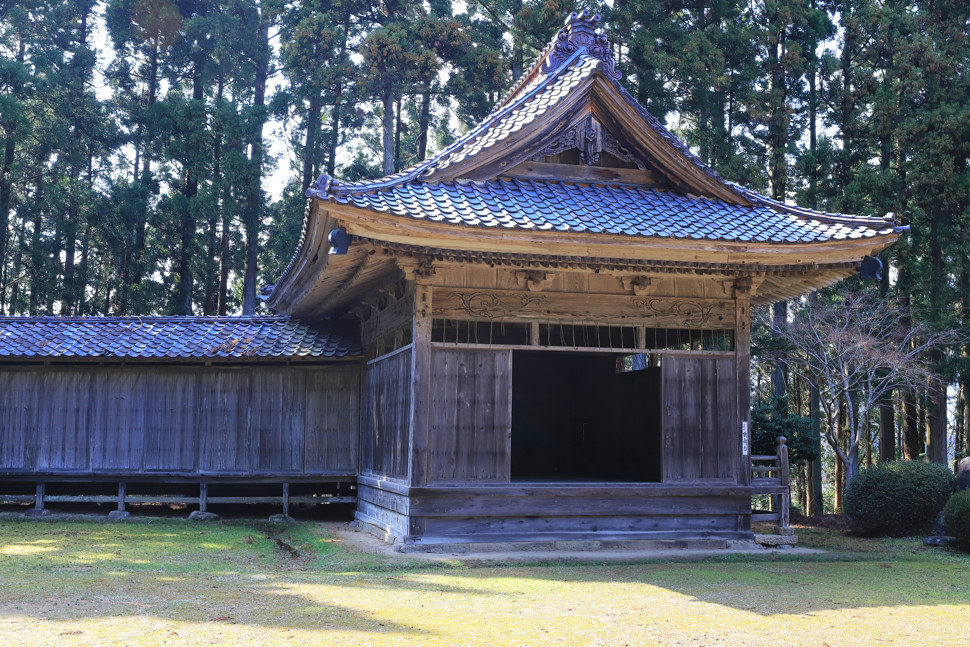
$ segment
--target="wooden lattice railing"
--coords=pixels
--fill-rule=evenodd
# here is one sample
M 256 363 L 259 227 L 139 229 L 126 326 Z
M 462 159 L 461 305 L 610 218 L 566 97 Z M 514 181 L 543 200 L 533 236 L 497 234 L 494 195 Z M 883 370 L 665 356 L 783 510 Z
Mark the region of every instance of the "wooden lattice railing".
M 790 521 L 790 476 L 788 456 L 787 439 L 782 436 L 777 439 L 778 445 L 776 455 L 751 455 L 752 485 L 756 490 L 756 494 L 768 494 L 771 498 L 771 512 L 765 512 L 753 513 L 751 517 L 752 522 L 761 521 L 775 521 L 779 534 L 791 534 Z

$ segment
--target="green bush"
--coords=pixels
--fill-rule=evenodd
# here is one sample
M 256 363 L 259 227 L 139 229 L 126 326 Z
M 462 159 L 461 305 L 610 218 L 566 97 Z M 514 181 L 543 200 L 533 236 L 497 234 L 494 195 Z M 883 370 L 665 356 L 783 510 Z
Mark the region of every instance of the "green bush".
M 952 495 L 944 507 L 944 525 L 948 534 L 956 538 L 959 545 L 965 549 L 970 549 L 970 489 L 965 489 Z
M 952 491 L 953 475 L 946 466 L 915 461 L 900 461 L 878 464 L 860 471 L 847 489 L 844 502 L 844 511 L 857 533 L 872 535 L 908 536 L 930 530 Z

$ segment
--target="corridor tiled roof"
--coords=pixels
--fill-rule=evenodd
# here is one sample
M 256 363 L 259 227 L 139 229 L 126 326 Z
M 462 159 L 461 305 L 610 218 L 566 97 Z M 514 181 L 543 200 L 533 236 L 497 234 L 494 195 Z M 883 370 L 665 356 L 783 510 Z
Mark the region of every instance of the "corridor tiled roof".
M 863 238 L 892 233 L 892 222 L 885 219 L 846 218 L 828 214 L 787 210 L 784 205 L 767 203 L 743 206 L 705 198 L 691 197 L 643 186 L 582 184 L 528 179 L 500 179 L 483 182 L 464 182 L 429 184 L 416 182 L 364 193 L 343 193 L 330 198 L 338 203 L 409 218 L 489 229 L 550 230 L 566 232 L 703 240 L 780 243 L 800 243 Z
M 0 317 L 0 359 L 81 358 L 136 358 L 193 359 L 242 358 L 249 359 L 336 358 L 360 355 L 362 351 L 356 333 L 327 321 L 303 321 L 277 316 L 229 317 L 177 317 L 147 316 L 143 317 Z

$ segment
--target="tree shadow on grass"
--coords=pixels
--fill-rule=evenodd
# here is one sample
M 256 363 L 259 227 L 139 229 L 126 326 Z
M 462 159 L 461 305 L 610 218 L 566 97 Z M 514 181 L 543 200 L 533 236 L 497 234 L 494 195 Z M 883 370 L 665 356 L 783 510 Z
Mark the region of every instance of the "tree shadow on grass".
M 373 556 L 347 545 L 328 548 L 333 553 L 292 566 L 293 562 L 268 535 L 248 525 L 196 525 L 168 521 L 156 523 L 111 524 L 26 522 L 0 525 L 0 612 L 37 617 L 103 618 L 137 613 L 180 622 L 207 622 L 218 619 L 255 626 L 399 633 L 403 635 L 429 635 L 429 630 L 394 621 L 381 611 L 380 600 L 404 607 L 421 594 L 506 601 L 525 587 L 538 597 L 558 588 L 566 596 L 584 594 L 592 587 L 620 586 L 643 594 L 644 600 L 663 591 L 763 616 L 878 607 L 966 605 L 969 598 L 965 578 L 970 558 L 921 556 L 915 559 L 821 561 L 802 561 L 791 559 L 739 561 L 736 556 L 710 562 L 596 564 L 596 553 L 590 553 L 587 563 L 478 566 L 421 564 L 402 556 Z M 71 599 L 76 603 L 66 606 L 54 603 Z
M 283 629 L 371 632 L 415 637 L 432 635 L 430 630 L 390 618 L 381 611 L 379 601 L 388 596 L 404 596 L 414 593 L 487 597 L 492 593 L 456 584 L 424 582 L 386 572 L 336 573 L 310 568 L 299 551 L 283 550 L 279 542 L 256 527 L 246 524 L 217 524 L 201 526 L 172 520 L 118 524 L 44 520 L 0 523 L 0 616 L 20 616 L 50 620 L 106 619 L 139 615 L 180 623 L 229 623 Z M 354 593 L 341 601 L 341 590 Z

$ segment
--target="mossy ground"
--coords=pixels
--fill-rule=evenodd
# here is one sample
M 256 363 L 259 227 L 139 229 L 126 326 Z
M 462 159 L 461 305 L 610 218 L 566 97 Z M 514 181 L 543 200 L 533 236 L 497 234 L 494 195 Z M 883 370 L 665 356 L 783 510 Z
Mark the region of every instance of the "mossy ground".
M 750 645 L 836 647 L 846 645 L 966 645 L 970 614 L 970 556 L 944 549 L 924 548 L 918 538 L 885 540 L 850 537 L 829 528 L 798 528 L 801 544 L 827 549 L 825 555 L 795 556 L 778 551 L 754 558 L 734 556 L 685 562 L 596 563 L 594 553 L 586 565 L 556 563 L 467 565 L 456 562 L 434 563 L 363 553 L 335 540 L 325 524 L 302 523 L 282 528 L 250 522 L 230 522 L 202 526 L 172 519 L 109 524 L 92 521 L 24 521 L 0 520 L 0 642 L 4 647 L 52 645 L 441 645 L 533 646 L 548 645 Z

